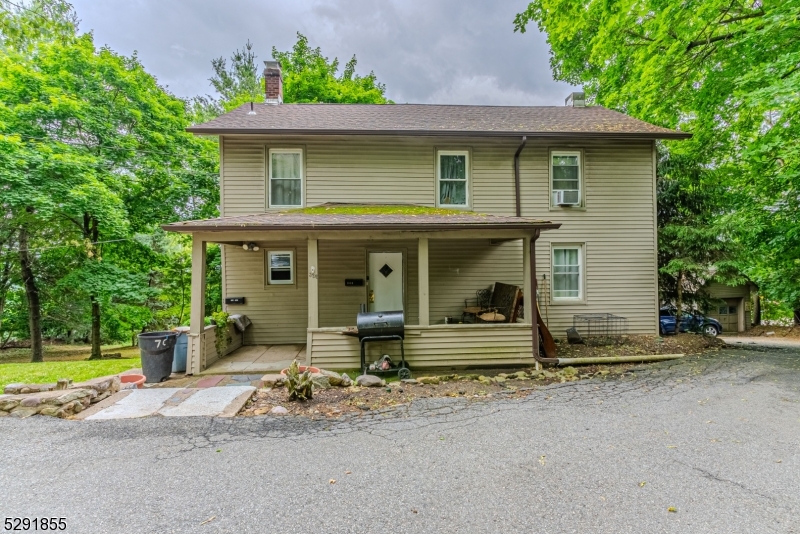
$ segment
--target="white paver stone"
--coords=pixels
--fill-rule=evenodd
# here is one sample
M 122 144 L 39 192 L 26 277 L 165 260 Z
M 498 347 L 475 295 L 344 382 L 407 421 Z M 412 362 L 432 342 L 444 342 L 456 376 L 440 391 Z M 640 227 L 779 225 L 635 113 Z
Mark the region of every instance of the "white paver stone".
M 155 414 L 164 404 L 169 398 L 182 390 L 182 388 L 152 388 L 150 389 L 138 389 L 134 390 L 128 395 L 113 405 L 85 419 L 89 420 L 125 419 L 143 417 Z
M 217 387 L 200 389 L 181 403 L 175 406 L 165 406 L 159 410 L 159 414 L 165 416 L 216 416 L 222 413 L 226 407 L 244 393 L 253 392 L 257 389 L 251 386 L 229 386 L 227 387 Z

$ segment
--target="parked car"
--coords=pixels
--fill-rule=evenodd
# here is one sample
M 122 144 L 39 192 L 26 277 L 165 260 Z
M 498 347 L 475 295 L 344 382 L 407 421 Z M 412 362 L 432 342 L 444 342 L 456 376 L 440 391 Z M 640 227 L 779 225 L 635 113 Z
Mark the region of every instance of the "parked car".
M 707 335 L 716 336 L 723 331 L 721 324 L 716 319 L 697 313 L 692 314 L 684 313 L 680 323 L 680 332 L 701 332 Z M 668 308 L 661 308 L 659 320 L 660 326 L 660 335 L 676 334 L 677 318 L 675 314 L 675 310 Z

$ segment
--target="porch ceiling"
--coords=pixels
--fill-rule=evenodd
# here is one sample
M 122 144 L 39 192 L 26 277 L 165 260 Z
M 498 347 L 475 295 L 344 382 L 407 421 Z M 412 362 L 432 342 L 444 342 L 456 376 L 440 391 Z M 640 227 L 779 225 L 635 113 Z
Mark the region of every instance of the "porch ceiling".
M 491 215 L 468 211 L 405 205 L 358 205 L 326 204 L 321 206 L 260 214 L 178 222 L 162 226 L 163 230 L 184 233 L 232 231 L 261 231 L 266 230 L 281 231 L 304 230 L 313 231 L 384 230 L 425 231 L 463 230 L 544 230 L 560 228 L 560 223 L 523 217 Z

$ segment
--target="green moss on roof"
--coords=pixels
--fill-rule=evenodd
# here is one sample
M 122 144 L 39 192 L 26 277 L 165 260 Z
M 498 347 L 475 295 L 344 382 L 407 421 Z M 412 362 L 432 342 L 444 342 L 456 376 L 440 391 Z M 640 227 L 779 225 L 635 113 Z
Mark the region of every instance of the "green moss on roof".
M 469 215 L 479 216 L 483 214 L 473 212 L 453 209 L 437 208 L 409 205 L 322 205 L 319 206 L 290 210 L 284 213 L 315 215 L 407 215 L 415 216 L 417 215 L 436 216 Z

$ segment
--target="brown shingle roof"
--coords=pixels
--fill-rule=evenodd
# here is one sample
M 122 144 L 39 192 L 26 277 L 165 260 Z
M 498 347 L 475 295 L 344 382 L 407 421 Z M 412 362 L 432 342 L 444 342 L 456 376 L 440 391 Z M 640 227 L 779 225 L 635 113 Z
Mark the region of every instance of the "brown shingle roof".
M 372 104 L 255 104 L 255 115 L 249 115 L 250 104 L 245 105 L 203 124 L 191 127 L 188 131 L 201 134 L 250 133 L 300 134 L 436 135 L 563 136 L 658 138 L 689 138 L 690 134 L 656 126 L 601 106 L 579 107 L 557 106 L 545 107 L 484 106 L 405 104 L 376 105 Z
M 558 223 L 522 217 L 491 215 L 469 212 L 412 206 L 385 206 L 387 213 L 380 213 L 380 206 L 366 206 L 363 213 L 358 213 L 358 207 L 338 209 L 333 206 L 329 212 L 323 207 L 251 215 L 224 217 L 212 219 L 178 222 L 162 226 L 163 230 L 183 233 L 225 231 L 286 230 L 403 230 L 412 231 L 435 230 L 517 230 L 554 229 L 560 227 Z M 404 208 L 410 208 L 404 214 Z

